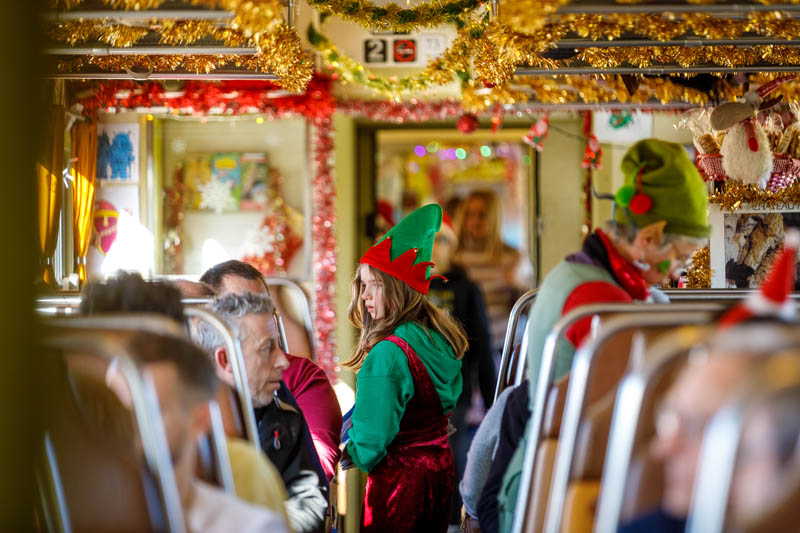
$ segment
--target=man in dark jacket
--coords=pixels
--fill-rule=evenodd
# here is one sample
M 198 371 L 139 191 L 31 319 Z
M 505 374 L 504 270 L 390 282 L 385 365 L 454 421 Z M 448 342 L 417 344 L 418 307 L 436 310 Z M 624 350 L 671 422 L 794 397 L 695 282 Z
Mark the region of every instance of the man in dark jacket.
M 290 366 L 286 354 L 279 348 L 277 327 L 271 318 L 274 308 L 268 296 L 249 293 L 237 294 L 229 293 L 216 298 L 209 308 L 228 322 L 237 333 L 241 346 L 262 449 L 280 471 L 288 493 L 287 510 L 293 531 L 301 532 L 322 531 L 328 507 L 328 483 L 317 456 L 304 418 L 294 399 L 281 383 L 282 373 Z M 233 373 L 231 361 L 221 335 L 204 321 L 195 325 L 194 338 L 214 360 L 220 379 L 233 387 Z

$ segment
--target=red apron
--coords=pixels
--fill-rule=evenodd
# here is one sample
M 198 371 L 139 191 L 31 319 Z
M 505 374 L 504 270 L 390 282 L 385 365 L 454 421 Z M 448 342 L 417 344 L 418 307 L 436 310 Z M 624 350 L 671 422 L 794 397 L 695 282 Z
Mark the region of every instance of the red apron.
M 425 366 L 407 342 L 395 335 L 384 339 L 397 345 L 406 354 L 414 385 L 414 395 L 408 403 L 400 423 L 399 432 L 388 447 L 386 456 L 370 472 L 367 479 L 365 500 L 362 512 L 362 533 L 446 532 L 449 520 L 450 502 L 455 484 L 455 473 L 452 454 L 447 437 L 448 415 L 443 415 L 441 402 Z

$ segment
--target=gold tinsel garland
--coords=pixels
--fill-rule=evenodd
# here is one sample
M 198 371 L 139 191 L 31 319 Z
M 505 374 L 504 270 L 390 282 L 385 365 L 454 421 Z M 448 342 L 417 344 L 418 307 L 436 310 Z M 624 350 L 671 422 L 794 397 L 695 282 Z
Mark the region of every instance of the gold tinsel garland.
M 540 29 L 544 24 L 548 16 L 556 12 L 558 8 L 569 3 L 572 0 L 500 0 L 499 4 L 500 18 L 501 22 L 514 28 L 518 31 L 524 33 L 532 33 Z
M 312 57 L 303 47 L 293 30 L 284 25 L 262 38 L 263 50 L 256 55 L 244 56 L 231 54 L 209 55 L 145 55 L 123 56 L 83 56 L 75 59 L 59 61 L 57 69 L 62 72 L 79 72 L 88 67 L 94 66 L 104 71 L 121 72 L 137 68 L 152 71 L 173 71 L 181 68 L 194 74 L 209 73 L 218 69 L 231 66 L 245 68 L 257 72 L 272 73 L 279 77 L 276 83 L 288 91 L 297 92 L 304 91 L 313 75 L 314 67 Z
M 326 65 L 337 73 L 340 81 L 360 84 L 388 97 L 397 98 L 400 94 L 421 92 L 434 85 L 444 85 L 453 81 L 454 75 L 458 76 L 464 81 L 468 80 L 472 56 L 485 29 L 485 23 L 478 21 L 467 25 L 461 29 L 451 45 L 441 56 L 431 59 L 423 70 L 411 75 L 402 77 L 391 76 L 387 77 L 375 74 L 353 59 L 341 53 L 335 45 L 326 37 L 309 25 L 308 32 L 309 41 L 319 53 Z
M 416 31 L 420 29 L 432 28 L 451 23 L 458 23 L 459 19 L 468 15 L 476 9 L 484 5 L 483 0 L 470 0 L 428 1 L 409 7 L 402 7 L 395 3 L 384 4 L 379 6 L 368 0 L 308 0 L 309 4 L 320 11 L 324 15 L 333 15 L 344 20 L 357 23 L 367 30 L 388 30 L 401 33 Z
M 193 5 L 200 4 L 232 11 L 235 15 L 227 25 L 221 27 L 210 21 L 153 20 L 145 27 L 111 24 L 98 20 L 56 22 L 49 29 L 49 34 L 53 39 L 73 45 L 93 40 L 117 47 L 131 47 L 151 31 L 158 31 L 162 45 L 189 45 L 209 36 L 229 47 L 251 46 L 257 48 L 257 55 L 239 56 L 230 54 L 195 56 L 87 56 L 59 62 L 57 68 L 61 71 L 75 72 L 92 65 L 104 70 L 117 72 L 137 68 L 165 71 L 181 68 L 194 73 L 207 73 L 226 66 L 244 67 L 259 72 L 271 72 L 278 76 L 278 84 L 289 91 L 300 92 L 305 89 L 313 74 L 314 68 L 312 56 L 303 47 L 298 35 L 282 21 L 281 0 L 264 0 L 257 2 L 238 0 L 191 0 Z M 110 7 L 128 9 L 148 9 L 158 7 L 164 0 L 104 0 Z M 70 6 L 74 7 L 81 2 L 70 1 Z
M 779 44 L 754 46 L 746 48 L 736 46 L 614 47 L 592 48 L 589 42 L 586 47 L 577 49 L 578 55 L 573 59 L 549 62 L 553 66 L 543 65 L 541 54 L 555 47 L 558 41 L 573 32 L 584 39 L 610 41 L 632 34 L 644 39 L 664 41 L 691 36 L 708 39 L 737 39 L 747 34 L 777 39 L 796 39 L 800 34 L 800 20 L 780 11 L 778 3 L 774 11 L 751 13 L 739 20 L 699 13 L 617 14 L 554 14 L 555 10 L 567 1 L 548 0 L 540 12 L 540 0 L 509 0 L 501 3 L 501 17 L 490 24 L 480 51 L 476 53 L 476 74 L 489 84 L 502 85 L 509 81 L 516 67 L 523 65 L 555 69 L 559 66 L 587 65 L 596 68 L 612 68 L 622 66 L 645 67 L 673 65 L 688 67 L 702 65 L 734 68 L 756 64 L 794 65 L 800 62 L 799 48 Z
M 687 289 L 703 289 L 711 287 L 711 279 L 713 271 L 710 267 L 710 248 L 707 244 L 706 246 L 696 251 L 692 256 L 691 263 L 687 270 L 685 285 Z
M 719 204 L 721 210 L 735 211 L 746 204 L 757 205 L 761 208 L 772 209 L 787 206 L 795 206 L 800 205 L 800 183 L 795 183 L 784 189 L 776 192 L 761 188 L 751 184 L 746 185 L 735 181 L 727 181 L 723 192 L 716 193 L 709 196 L 709 203 Z

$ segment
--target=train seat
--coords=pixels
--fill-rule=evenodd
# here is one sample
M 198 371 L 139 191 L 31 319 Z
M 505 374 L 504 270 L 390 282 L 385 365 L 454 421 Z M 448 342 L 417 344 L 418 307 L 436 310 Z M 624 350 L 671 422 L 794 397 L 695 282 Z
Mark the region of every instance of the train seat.
M 165 531 L 166 523 L 156 481 L 144 466 L 142 455 L 130 447 L 120 446 L 120 438 L 124 432 L 130 432 L 128 442 L 135 442 L 135 435 L 130 412 L 104 384 L 91 381 L 91 377 L 86 374 L 76 379 L 69 372 L 63 360 L 55 354 L 46 366 L 47 381 L 51 394 L 45 395 L 45 427 L 52 446 L 54 463 L 43 468 L 56 468 L 58 484 L 63 493 L 68 520 L 72 531 L 108 531 L 131 532 Z M 112 434 L 108 433 L 108 428 L 114 428 Z

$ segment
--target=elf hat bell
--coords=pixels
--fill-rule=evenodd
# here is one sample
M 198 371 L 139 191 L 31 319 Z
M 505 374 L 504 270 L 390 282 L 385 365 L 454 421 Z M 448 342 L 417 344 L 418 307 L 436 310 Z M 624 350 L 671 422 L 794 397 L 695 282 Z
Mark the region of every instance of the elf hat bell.
M 442 208 L 437 204 L 429 204 L 414 211 L 401 220 L 380 240 L 361 257 L 360 264 L 367 264 L 402 281 L 415 290 L 427 295 L 431 280 L 442 276 L 430 276 L 430 268 L 435 264 L 431 261 L 435 235 L 441 227 L 443 214 Z

